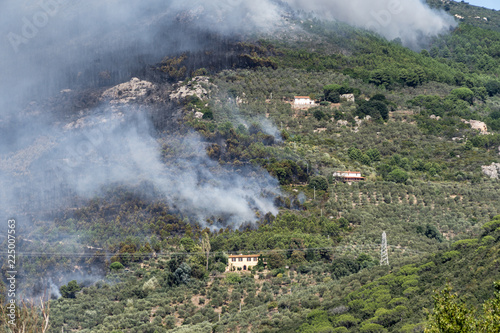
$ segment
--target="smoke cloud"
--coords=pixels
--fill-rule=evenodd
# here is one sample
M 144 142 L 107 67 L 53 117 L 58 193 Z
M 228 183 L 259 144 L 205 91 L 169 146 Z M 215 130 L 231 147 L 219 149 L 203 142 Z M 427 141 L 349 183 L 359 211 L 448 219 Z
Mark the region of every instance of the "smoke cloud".
M 448 32 L 450 28 L 457 25 L 453 17 L 444 12 L 432 9 L 422 0 L 354 0 L 348 1 L 338 0 L 334 1 L 324 0 L 287 0 L 293 7 L 314 12 L 319 18 L 334 19 L 376 32 L 390 40 L 400 38 L 403 44 L 417 49 L 423 38 L 429 37 Z
M 256 221 L 256 214 L 278 213 L 272 198 L 278 194 L 278 182 L 262 170 L 241 170 L 237 172 L 230 168 L 223 168 L 207 156 L 205 142 L 195 133 L 181 137 L 169 136 L 157 139 L 151 135 L 154 131 L 144 113 L 133 111 L 126 106 L 112 111 L 106 107 L 93 111 L 94 115 L 80 119 L 61 128 L 53 127 L 50 136 L 40 138 L 24 150 L 5 156 L 0 163 L 0 169 L 6 173 L 3 190 L 10 189 L 1 197 L 13 199 L 9 206 L 15 205 L 24 211 L 60 208 L 60 204 L 72 204 L 64 201 L 75 195 L 86 198 L 98 195 L 103 187 L 112 184 L 138 185 L 145 182 L 150 184 L 169 204 L 185 216 L 190 216 L 202 225 L 206 225 L 206 219 L 220 219 L 237 228 L 243 223 Z M 176 152 L 162 158 L 160 142 L 166 147 L 173 147 Z M 215 228 L 228 225 L 215 224 Z
M 158 145 L 154 138 L 141 136 L 149 131 L 143 122 L 134 122 L 137 127 L 111 126 L 115 121 L 107 120 L 88 128 L 101 129 L 100 134 L 107 137 L 107 151 L 97 151 L 94 144 L 88 147 L 81 144 L 82 138 L 95 136 L 82 130 L 65 132 L 52 124 L 62 119 L 51 118 L 49 110 L 40 108 L 34 113 L 26 112 L 26 106 L 55 95 L 62 89 L 104 86 L 128 80 L 137 68 L 160 61 L 163 56 L 207 47 L 212 42 L 201 33 L 207 31 L 227 36 L 260 32 L 271 32 L 278 26 L 285 24 L 282 15 L 295 11 L 312 12 L 320 18 L 343 20 L 351 24 L 371 29 L 391 39 L 399 37 L 408 45 L 415 45 L 420 37 L 441 33 L 455 22 L 444 13 L 432 10 L 420 0 L 355 0 L 351 1 L 301 0 L 258 0 L 250 2 L 241 0 L 188 1 L 176 0 L 166 2 L 161 0 L 138 1 L 58 0 L 24 1 L 5 0 L 0 6 L 0 74 L 0 163 L 4 182 L 13 185 L 1 191 L 2 207 L 10 207 L 5 202 L 27 191 L 13 192 L 17 177 L 32 177 L 30 200 L 34 206 L 42 206 L 47 193 L 58 191 L 62 193 L 90 193 L 102 185 L 134 178 L 139 175 L 162 189 L 167 197 L 177 197 L 185 206 L 194 205 L 202 212 L 209 209 L 230 214 L 240 213 L 243 220 L 249 219 L 256 211 L 248 206 L 249 201 L 253 202 L 257 211 L 274 210 L 272 205 L 260 199 L 258 191 L 250 190 L 249 200 L 245 193 L 254 187 L 235 175 L 227 175 L 227 181 L 219 180 L 219 175 L 210 171 L 215 165 L 200 154 L 206 170 L 202 172 L 185 161 L 177 161 L 184 173 L 180 177 L 171 169 L 165 169 L 156 156 Z M 81 150 L 90 149 L 100 160 L 93 163 L 91 158 L 74 167 L 56 172 L 60 180 L 54 182 L 48 180 L 55 164 L 58 168 L 71 159 L 65 147 L 76 147 Z M 199 147 L 203 145 L 199 138 L 192 136 L 187 147 Z M 277 137 L 276 128 L 264 122 L 263 128 Z M 200 184 L 199 173 L 210 180 Z M 104 72 L 112 79 L 101 81 Z M 96 108 L 89 113 L 108 112 Z M 222 198 L 222 192 L 231 194 Z M 126 163 L 118 162 L 121 157 Z
M 48 280 L 49 290 L 49 294 L 50 292 L 49 298 L 55 297 L 57 299 L 63 296 L 61 294 L 58 287 L 53 283 L 52 278 L 49 278 Z
M 115 83 L 128 79 L 137 66 L 158 62 L 165 55 L 203 48 L 211 44 L 201 31 L 231 36 L 256 32 L 271 32 L 278 27 L 287 27 L 283 15 L 310 12 L 320 18 L 337 20 L 375 31 L 389 39 L 400 38 L 405 45 L 412 46 L 418 45 L 421 38 L 445 32 L 456 23 L 452 17 L 441 11 L 433 10 L 421 0 L 355 0 L 351 1 L 335 0 L 257 0 L 253 1 L 233 0 L 219 0 L 207 1 L 195 0 L 149 1 L 115 0 L 102 1 L 96 0 L 76 1 L 60 0 L 21 1 L 17 0 L 4 0 L 0 6 L 0 55 L 1 61 L 0 105 L 3 114 L 16 114 L 15 107 L 27 100 L 36 100 L 40 94 L 54 93 L 69 86 L 94 86 L 99 83 L 98 72 L 109 71 Z

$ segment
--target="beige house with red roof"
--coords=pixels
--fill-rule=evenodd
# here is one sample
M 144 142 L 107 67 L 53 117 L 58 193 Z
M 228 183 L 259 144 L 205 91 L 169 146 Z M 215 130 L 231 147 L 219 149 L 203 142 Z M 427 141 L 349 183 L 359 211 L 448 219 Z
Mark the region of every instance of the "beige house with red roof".
M 229 255 L 228 264 L 227 268 L 226 266 L 226 271 L 230 271 L 237 270 L 240 268 L 240 270 L 251 270 L 252 267 L 257 265 L 258 263 L 258 259 L 259 255 L 258 254 L 246 255 L 241 254 L 237 255 Z

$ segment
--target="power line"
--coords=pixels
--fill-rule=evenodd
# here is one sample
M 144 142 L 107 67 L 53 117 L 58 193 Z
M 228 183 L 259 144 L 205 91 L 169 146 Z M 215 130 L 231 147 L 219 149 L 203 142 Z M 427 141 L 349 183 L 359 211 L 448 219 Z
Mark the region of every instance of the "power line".
M 114 253 L 110 253 L 105 251 L 100 251 L 93 253 L 84 252 L 80 253 L 48 252 L 17 252 L 15 256 L 22 257 L 58 256 L 69 257 L 80 257 L 84 258 L 91 257 L 110 257 L 145 256 L 168 257 L 179 255 L 204 255 L 204 252 L 200 251 L 192 252 L 166 252 L 162 253 L 154 252 Z M 234 251 L 215 251 L 211 253 L 220 253 L 222 252 L 229 255 L 245 253 L 258 255 L 259 254 L 266 254 L 272 252 L 314 251 L 331 251 L 339 253 L 367 251 L 374 251 L 378 249 L 380 245 L 374 244 L 357 244 L 355 245 L 348 245 L 333 247 L 309 247 L 290 249 L 261 249 Z M 389 248 L 393 251 L 398 251 L 411 253 L 417 255 L 428 253 L 404 247 L 393 247 L 387 246 L 387 241 L 385 238 L 385 256 L 387 256 L 387 249 Z M 385 231 L 383 234 L 383 244 L 384 240 Z M 7 255 L 7 253 L 2 254 Z

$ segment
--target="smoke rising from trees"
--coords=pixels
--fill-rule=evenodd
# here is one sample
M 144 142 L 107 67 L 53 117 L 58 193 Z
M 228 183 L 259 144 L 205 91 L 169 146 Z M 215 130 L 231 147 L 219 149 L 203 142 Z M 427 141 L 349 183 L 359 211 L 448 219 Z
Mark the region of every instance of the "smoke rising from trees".
M 334 19 L 356 26 L 368 29 L 380 34 L 389 40 L 400 38 L 403 44 L 418 49 L 421 39 L 443 33 L 447 33 L 451 28 L 457 25 L 453 17 L 445 12 L 432 9 L 422 0 L 355 0 L 349 1 L 337 0 L 333 1 L 323 0 L 306 1 L 302 0 L 286 0 L 295 8 L 299 8 L 306 11 L 312 11 L 321 18 Z
M 67 87 L 84 88 L 99 85 L 97 74 L 104 70 L 115 74 L 117 78 L 128 78 L 136 67 L 158 62 L 165 54 L 177 54 L 184 51 L 202 49 L 211 43 L 199 34 L 205 30 L 228 36 L 256 32 L 268 32 L 284 22 L 280 16 L 291 11 L 314 12 L 317 17 L 341 20 L 357 26 L 369 28 L 391 39 L 399 37 L 407 45 L 414 45 L 421 36 L 433 35 L 444 31 L 454 24 L 453 19 L 443 13 L 432 10 L 420 0 L 355 0 L 351 1 L 301 0 L 274 1 L 270 0 L 245 1 L 239 0 L 193 1 L 170 1 L 150 0 L 145 2 L 112 0 L 108 1 L 89 0 L 85 1 L 51 0 L 33 1 L 5 0 L 0 6 L 0 55 L 1 59 L 0 104 L 0 128 L 13 128 L 9 135 L 1 134 L 0 150 L 5 175 L 14 170 L 19 174 L 24 166 L 31 176 L 36 175 L 30 188 L 33 194 L 46 192 L 46 186 L 56 187 L 45 179 L 52 169 L 30 169 L 51 158 L 52 164 L 69 159 L 53 151 L 66 146 L 77 134 L 56 132 L 51 124 L 55 119 L 47 118 L 46 123 L 33 123 L 31 115 L 18 113 L 31 101 L 41 100 Z M 95 164 L 96 170 L 86 167 L 71 169 L 75 174 L 68 178 L 64 172 L 58 177 L 66 177 L 72 189 L 79 193 L 109 182 L 132 178 L 136 175 L 148 175 L 154 184 L 167 184 L 164 188 L 175 188 L 168 182 L 178 180 L 166 178 L 154 153 L 144 156 L 138 155 L 158 148 L 154 140 L 143 140 L 133 128 L 128 130 L 128 146 L 122 145 L 125 132 L 120 132 L 120 137 L 113 136 L 108 140 L 121 144 L 115 147 L 114 154 L 122 153 L 136 166 L 123 169 L 123 164 L 112 164 L 114 157 Z M 233 213 L 233 207 L 241 207 L 248 185 L 237 177 L 212 188 L 209 182 L 202 186 L 206 192 L 221 193 L 227 187 L 236 191 L 230 197 L 237 201 L 223 209 Z M 211 208 L 218 207 L 201 196 L 181 187 L 176 194 L 185 199 L 187 204 Z M 8 164 L 15 154 L 29 154 L 33 163 Z M 195 174 L 187 172 L 184 182 L 190 190 L 199 185 Z M 273 206 L 261 201 L 255 190 L 250 196 L 259 210 L 265 207 L 273 211 Z M 245 220 L 254 212 L 247 207 L 242 211 Z M 7 200 L 13 193 L 2 191 L 1 200 Z M 228 202 L 215 196 L 214 201 L 222 206 Z M 4 180 L 10 184 L 15 179 L 7 175 Z M 44 148 L 33 154 L 33 146 Z M 212 183 L 219 175 L 208 175 Z M 99 155 L 104 159 L 110 151 L 106 151 Z M 192 138 L 196 146 L 202 143 Z M 189 165 L 183 165 L 184 170 L 190 170 Z M 153 162 L 145 167 L 145 160 Z M 106 174 L 106 178 L 99 178 L 101 174 Z
M 286 24 L 282 18 L 284 14 L 310 13 L 322 19 L 334 19 L 372 30 L 390 39 L 400 38 L 405 45 L 417 47 L 420 39 L 448 31 L 450 27 L 456 25 L 453 18 L 444 12 L 433 10 L 421 0 L 355 0 L 351 1 L 303 0 L 266 0 L 246 1 L 238 0 L 190 1 L 178 0 L 168 1 L 152 0 L 140 2 L 111 0 L 107 1 L 89 0 L 85 1 L 53 0 L 30 1 L 4 0 L 0 6 L 0 54 L 1 62 L 0 104 L 3 113 L 15 113 L 12 102 L 23 103 L 31 93 L 31 99 L 36 99 L 40 93 L 54 92 L 71 85 L 94 85 L 97 78 L 88 74 L 106 70 L 119 72 L 124 78 L 134 65 L 156 63 L 165 55 L 203 48 L 211 43 L 199 33 L 206 31 L 234 37 L 251 32 L 271 32 L 277 27 Z
M 273 203 L 273 195 L 277 194 L 277 181 L 261 170 L 244 170 L 237 172 L 230 168 L 223 168 L 206 155 L 206 143 L 196 134 L 179 137 L 164 137 L 158 140 L 151 135 L 153 131 L 146 116 L 123 107 L 118 115 L 106 109 L 97 111 L 100 115 L 90 117 L 78 122 L 79 128 L 70 130 L 53 127 L 50 135 L 34 143 L 20 153 L 6 155 L 0 166 L 4 170 L 2 197 L 8 203 L 2 207 L 15 207 L 20 211 L 57 209 L 74 194 L 87 199 L 99 194 L 102 189 L 114 184 L 124 184 L 135 186 L 146 183 L 180 213 L 203 225 L 207 219 L 221 219 L 226 225 L 214 224 L 217 228 L 231 224 L 238 228 L 242 223 L 255 221 L 257 212 L 262 215 L 269 212 L 276 214 L 277 210 Z M 166 149 L 174 151 L 162 157 L 161 152 Z M 143 193 L 146 198 L 153 193 Z

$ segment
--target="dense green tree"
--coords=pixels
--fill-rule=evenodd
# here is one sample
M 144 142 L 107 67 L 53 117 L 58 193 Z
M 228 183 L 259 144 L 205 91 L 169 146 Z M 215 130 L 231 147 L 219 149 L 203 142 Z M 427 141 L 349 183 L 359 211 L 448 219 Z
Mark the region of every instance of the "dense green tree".
M 343 87 L 337 84 L 331 84 L 329 85 L 324 86 L 323 91 L 325 98 L 325 100 L 334 103 L 339 103 L 340 101 L 340 94 L 339 90 Z
M 357 109 L 357 113 L 363 116 L 369 115 L 376 120 L 388 120 L 389 110 L 387 104 L 379 100 L 371 100 L 366 102 L 362 102 Z
M 367 149 L 366 153 L 372 162 L 376 162 L 381 160 L 381 155 L 379 150 L 375 148 L 372 148 L 368 150 Z
M 76 297 L 76 293 L 80 291 L 82 289 L 81 288 L 75 279 L 71 281 L 67 284 L 60 287 L 60 290 L 62 297 L 67 298 L 74 298 Z
M 188 283 L 190 279 L 192 269 L 191 268 L 187 263 L 183 263 L 175 270 L 174 275 L 174 282 L 179 285 Z
M 328 190 L 328 181 L 325 177 L 321 176 L 314 176 L 316 177 L 312 177 L 309 182 L 309 188 L 318 190 L 322 190 L 324 191 Z
M 495 333 L 500 331 L 500 282 L 495 283 L 496 290 L 494 298 L 487 301 L 483 304 L 483 312 L 478 315 L 476 310 L 467 306 L 467 304 L 459 299 L 457 294 L 452 294 L 449 284 L 445 289 L 434 296 L 434 308 L 432 313 L 429 317 L 429 322 L 425 331 L 427 333 L 450 332 L 476 332 Z
M 403 170 L 398 168 L 396 168 L 387 175 L 387 180 L 392 181 L 398 183 L 403 183 L 407 181 L 409 177 L 407 173 Z
M 316 109 L 313 113 L 313 116 L 319 121 L 328 116 L 320 109 Z
M 500 82 L 496 80 L 489 80 L 485 85 L 486 90 L 489 96 L 493 96 L 500 93 Z
M 464 88 L 458 88 L 451 91 L 451 94 L 459 99 L 463 100 L 467 102 L 471 105 L 473 104 L 474 93 L 468 88 L 462 87 Z
M 285 259 L 284 255 L 280 252 L 276 251 L 271 251 L 267 257 L 267 263 L 268 267 L 272 269 L 277 268 L 283 267 L 285 264 Z

